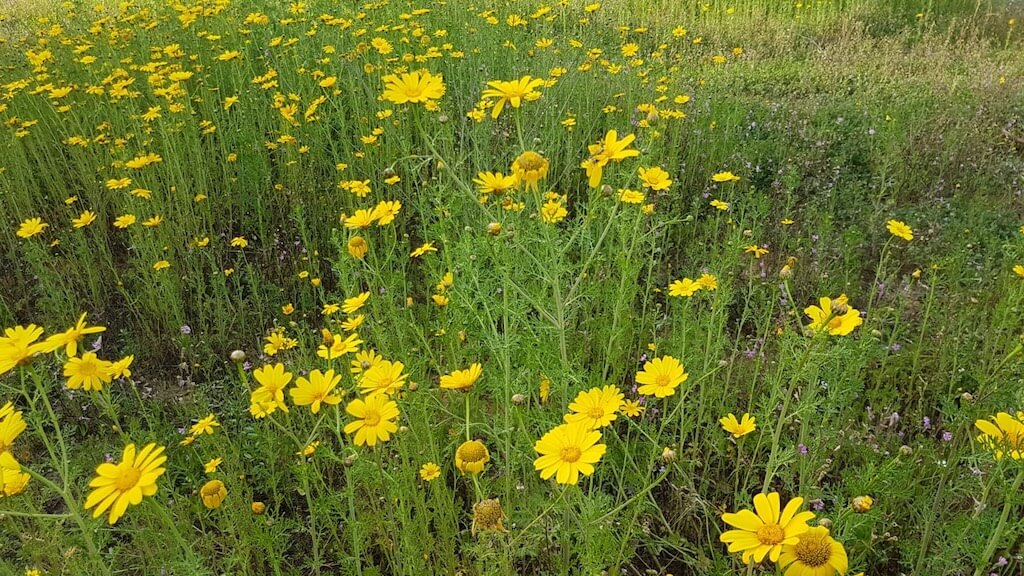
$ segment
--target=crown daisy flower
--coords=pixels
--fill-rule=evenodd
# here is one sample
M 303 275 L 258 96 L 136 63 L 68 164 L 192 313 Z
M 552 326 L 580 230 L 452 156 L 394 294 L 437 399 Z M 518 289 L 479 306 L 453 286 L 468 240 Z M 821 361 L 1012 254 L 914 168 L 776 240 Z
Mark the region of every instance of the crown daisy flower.
M 644 395 L 653 395 L 658 398 L 668 397 L 674 394 L 677 387 L 688 379 L 688 375 L 679 360 L 671 356 L 664 356 L 645 363 L 643 370 L 636 374 L 636 381 L 640 386 L 637 393 Z
M 288 391 L 295 406 L 310 406 L 312 413 L 317 415 L 322 404 L 335 405 L 341 402 L 341 394 L 332 394 L 341 379 L 341 375 L 336 375 L 333 369 L 324 373 L 319 370 L 314 370 L 309 373 L 309 378 L 299 377 L 296 381 L 296 386 Z
M 617 387 L 610 385 L 602 388 L 593 388 L 587 391 L 580 392 L 572 403 L 568 407 L 571 413 L 565 415 L 564 419 L 566 423 L 573 423 L 580 422 L 585 423 L 591 430 L 607 426 L 617 418 L 617 412 L 623 407 L 624 395 Z
M 385 85 L 382 97 L 383 99 L 396 104 L 415 103 L 425 103 L 431 100 L 438 100 L 445 94 L 446 88 L 441 74 L 434 75 L 424 69 L 399 75 L 388 75 L 383 77 Z
M 353 441 L 356 446 L 366 445 L 373 447 L 379 442 L 387 442 L 393 433 L 397 432 L 397 426 L 394 421 L 399 415 L 398 405 L 383 394 L 376 394 L 363 399 L 352 400 L 346 407 L 346 412 L 356 419 L 343 427 L 346 434 L 355 434 Z
M 797 544 L 800 540 L 798 536 L 808 531 L 807 522 L 815 516 L 811 511 L 797 512 L 803 502 L 803 498 L 797 497 L 789 501 L 783 510 L 780 504 L 780 496 L 776 491 L 769 494 L 757 494 L 753 501 L 755 511 L 745 509 L 735 513 L 724 513 L 721 519 L 727 524 L 737 529 L 721 533 L 720 541 L 728 544 L 728 552 L 741 552 L 743 563 L 760 562 L 767 556 L 772 562 L 778 562 L 784 546 Z
M 121 461 L 117 464 L 109 463 L 100 464 L 96 469 L 97 476 L 88 484 L 92 489 L 84 505 L 85 509 L 93 508 L 93 518 L 97 518 L 109 510 L 108 524 L 113 525 L 122 517 L 128 506 L 140 504 L 144 496 L 153 496 L 157 491 L 157 481 L 164 473 L 166 469 L 162 467 L 165 462 L 164 447 L 151 443 L 138 452 L 134 444 L 128 444 L 124 449 Z
M 589 476 L 594 473 L 594 466 L 606 452 L 606 445 L 597 443 L 601 440 L 601 433 L 588 427 L 586 422 L 576 422 L 569 424 L 563 424 L 552 429 L 535 443 L 534 449 L 539 455 L 534 462 L 534 466 L 544 480 L 554 477 L 558 484 L 578 484 L 580 475 Z
M 784 545 L 778 563 L 787 576 L 830 576 L 845 574 L 848 569 L 848 558 L 843 545 L 832 538 L 827 528 L 820 526 L 816 526 L 799 535 L 796 544 Z
M 440 381 L 440 387 L 445 389 L 458 390 L 465 390 L 473 386 L 482 375 L 482 365 L 479 363 L 472 363 L 468 369 L 454 371 L 450 374 L 441 376 Z

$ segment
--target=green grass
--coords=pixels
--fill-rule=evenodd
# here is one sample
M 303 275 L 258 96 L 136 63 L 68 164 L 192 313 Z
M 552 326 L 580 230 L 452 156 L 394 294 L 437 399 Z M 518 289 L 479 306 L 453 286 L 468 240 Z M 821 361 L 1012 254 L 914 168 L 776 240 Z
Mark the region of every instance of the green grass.
M 726 551 L 722 513 L 749 507 L 759 491 L 803 498 L 849 554 L 850 574 L 1015 574 L 1020 571 L 1019 462 L 996 458 L 976 437 L 975 421 L 1021 407 L 1024 281 L 1012 268 L 1024 262 L 1024 71 L 1019 6 L 994 1 L 606 2 L 591 13 L 582 4 L 498 3 L 383 2 L 361 5 L 323 0 L 291 5 L 238 0 L 171 7 L 164 3 L 0 6 L 0 327 L 35 323 L 57 334 L 87 311 L 89 323 L 107 327 L 97 352 L 104 359 L 134 355 L 133 378 L 114 380 L 101 393 L 66 389 L 61 351 L 0 375 L 0 402 L 12 401 L 28 423 L 11 452 L 34 476 L 23 493 L 0 499 L 0 573 L 93 574 L 749 574 L 737 555 Z M 601 432 L 607 451 L 592 474 L 573 487 L 542 480 L 534 469 L 534 442 L 559 423 L 578 392 L 611 384 L 637 400 L 636 374 L 651 357 L 680 358 L 690 376 L 669 398 L 647 398 L 642 418 L 619 417 Z M 352 354 L 330 362 L 316 356 L 323 327 L 338 333 L 345 314 L 321 310 L 368 291 L 360 339 L 408 373 L 395 437 L 371 450 L 343 431 L 360 377 L 348 373 Z M 112 526 L 83 509 L 95 467 L 129 443 L 166 445 L 168 460 L 157 491 Z M 297 377 L 313 369 L 338 369 L 346 398 L 315 415 L 302 405 L 262 420 L 249 415 L 252 369 L 278 361 Z M 551 164 L 544 187 L 482 202 L 472 181 L 481 170 L 505 172 L 523 150 L 539 150 Z M 382 100 L 383 76 L 404 68 L 442 73 L 447 90 L 436 111 Z M 489 82 L 526 76 L 556 80 L 535 100 L 478 123 L 467 117 Z M 808 336 L 804 307 L 843 293 L 865 319 L 848 337 Z M 640 156 L 606 166 L 602 188 L 590 189 L 580 163 L 608 130 L 635 135 Z M 365 260 L 351 258 L 340 216 L 385 200 L 403 203 L 395 223 L 358 232 L 370 244 Z M 637 167 L 662 166 L 674 181 L 668 191 L 644 191 L 652 211 L 616 200 L 618 188 L 640 189 Z M 459 474 L 453 456 L 467 436 L 485 441 L 492 458 L 479 478 Z M 472 532 L 474 503 L 498 497 L 508 533 Z M 484 375 L 468 395 L 439 389 L 439 377 L 481 362 Z M 668 296 L 672 281 L 714 274 L 719 287 L 684 298 Z M 735 441 L 717 424 L 722 415 L 755 415 L 757 430 Z M 552 224 L 538 216 L 549 189 L 565 196 L 566 220 Z M 218 509 L 205 509 L 198 490 L 211 477 L 224 481 L 228 496 Z M 213 434 L 181 447 L 185 429 L 209 413 L 222 424 Z M 299 344 L 270 358 L 263 353 L 264 337 L 280 327 Z M 50 226 L 38 237 L 16 237 L 20 222 L 39 216 Z M 347 180 L 368 180 L 373 192 L 362 199 L 337 186 Z M 910 243 L 887 233 L 890 218 L 914 228 Z M 123 163 L 151 151 L 163 160 L 139 170 Z M 425 483 L 417 472 L 428 461 L 441 465 L 441 478 Z M 431 301 L 448 272 L 454 277 L 443 308 Z M 865 514 L 851 509 L 852 498 L 868 494 L 876 504 Z M 133 80 L 124 98 L 110 94 L 119 77 Z M 70 223 L 88 209 L 96 221 L 78 230 Z M 740 181 L 716 185 L 710 176 L 727 170 Z M 394 45 L 386 56 L 369 45 L 375 37 Z M 228 358 L 236 348 L 248 356 L 240 371 Z M 112 226 L 125 213 L 138 218 L 127 230 Z M 308 460 L 295 454 L 314 440 L 321 443 Z M 108 179 L 132 178 L 126 189 L 109 189 Z M 224 459 L 216 474 L 202 469 L 212 458 Z M 25 54 L 52 53 L 38 68 Z M 277 109 L 296 103 L 294 124 Z M 274 69 L 276 86 L 253 81 Z M 752 244 L 769 249 L 760 259 L 745 251 Z M 425 241 L 438 251 L 409 257 Z M 267 14 L 266 23 L 244 21 L 254 11 Z M 637 43 L 637 57 L 621 54 L 625 43 Z M 765 561 L 753 573 L 783 572 Z

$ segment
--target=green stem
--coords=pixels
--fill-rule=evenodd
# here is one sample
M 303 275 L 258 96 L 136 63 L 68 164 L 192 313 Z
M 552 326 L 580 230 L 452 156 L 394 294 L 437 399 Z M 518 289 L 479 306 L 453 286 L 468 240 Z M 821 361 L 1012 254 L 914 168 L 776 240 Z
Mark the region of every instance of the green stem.
M 974 576 L 981 576 L 984 572 L 997 548 L 1007 524 L 1008 517 L 1015 504 L 1013 499 L 1017 496 L 1019 488 L 1024 480 L 1024 466 L 1018 472 L 1016 477 L 1008 492 L 1006 494 L 1000 519 L 988 542 L 986 547 L 976 566 Z

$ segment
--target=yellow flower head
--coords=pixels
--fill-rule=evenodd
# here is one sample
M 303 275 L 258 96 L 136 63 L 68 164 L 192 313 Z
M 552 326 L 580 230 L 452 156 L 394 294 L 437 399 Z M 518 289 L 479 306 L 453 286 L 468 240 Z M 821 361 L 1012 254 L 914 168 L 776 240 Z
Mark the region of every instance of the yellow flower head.
M 649 168 L 640 167 L 638 172 L 642 185 L 646 188 L 656 191 L 661 191 L 668 190 L 672 183 L 668 173 L 658 166 Z
M 828 297 L 820 297 L 819 302 L 820 306 L 810 305 L 803 312 L 811 319 L 811 323 L 806 327 L 813 333 L 824 331 L 831 335 L 840 336 L 847 335 L 864 322 L 859 311 L 847 305 L 847 298 L 844 293 L 834 300 Z
M 346 407 L 346 412 L 356 419 L 345 426 L 344 430 L 346 434 L 355 433 L 353 441 L 357 446 L 367 445 L 373 448 L 378 442 L 385 442 L 389 440 L 391 435 L 396 432 L 398 428 L 394 421 L 399 415 L 399 410 L 396 403 L 383 394 L 376 394 L 363 399 L 352 400 Z
M 594 473 L 594 466 L 606 452 L 606 445 L 597 443 L 601 440 L 601 433 L 591 428 L 584 421 L 556 426 L 535 443 L 534 449 L 539 455 L 533 465 L 544 481 L 554 476 L 558 484 L 578 484 L 580 475 L 588 476 Z
M 497 119 L 506 104 L 518 110 L 523 100 L 535 100 L 540 97 L 540 93 L 535 90 L 544 84 L 544 80 L 525 76 L 517 80 L 507 81 L 492 81 L 487 83 L 488 88 L 482 94 L 482 99 L 497 99 L 492 109 L 491 115 L 493 119 Z
M 203 503 L 206 508 L 211 510 L 219 508 L 227 496 L 227 491 L 224 484 L 221 480 L 215 479 L 209 481 L 202 486 L 200 490 L 200 496 Z
M 27 326 L 16 326 L 5 329 L 4 336 L 0 337 L 0 376 L 19 365 L 26 363 L 39 353 L 46 352 L 48 347 L 45 342 L 37 342 L 44 332 L 43 328 L 31 324 Z
M 787 575 L 795 576 L 844 575 L 848 569 L 848 559 L 844 547 L 830 536 L 828 529 L 822 526 L 811 527 L 797 537 L 797 543 L 784 545 L 778 563 Z
M 1007 454 L 1014 460 L 1024 459 L 1024 413 L 1018 412 L 1015 416 L 1005 412 L 1001 412 L 987 419 L 980 419 L 975 422 L 975 426 L 980 432 L 977 441 L 989 449 L 997 460 L 1001 459 Z
M 575 423 L 580 422 L 585 424 L 592 429 L 602 428 L 609 425 L 617 418 L 617 413 L 623 407 L 624 395 L 617 387 L 610 385 L 601 388 L 593 388 L 587 391 L 580 392 L 572 403 L 568 407 L 571 412 L 563 417 L 566 423 Z
M 913 240 L 913 231 L 908 225 L 901 221 L 895 220 L 888 220 L 886 226 L 890 234 L 909 242 Z
M 424 69 L 399 75 L 388 75 L 383 77 L 385 86 L 382 98 L 395 104 L 416 103 L 425 103 L 431 100 L 438 100 L 444 95 L 446 87 L 440 74 L 434 75 Z
M 92 489 L 84 505 L 85 509 L 93 508 L 93 518 L 97 518 L 109 509 L 108 524 L 113 525 L 124 514 L 128 506 L 141 503 L 143 497 L 154 495 L 157 491 L 157 480 L 166 472 L 163 466 L 167 457 L 163 455 L 164 447 L 151 443 L 138 452 L 134 444 L 126 445 L 120 463 L 102 463 L 96 469 L 97 476 L 88 484 Z
M 441 376 L 440 383 L 441 388 L 456 390 L 464 390 L 470 388 L 475 384 L 482 374 L 482 365 L 479 363 L 474 363 L 467 369 L 454 371 L 450 374 Z
M 739 438 L 756 430 L 756 419 L 748 414 L 743 414 L 742 419 L 738 421 L 734 414 L 730 413 L 719 420 L 724 430 L 729 433 L 735 438 Z
M 341 395 L 332 393 L 342 378 L 332 370 L 323 373 L 319 370 L 314 370 L 309 373 L 309 378 L 299 377 L 296 381 L 296 385 L 288 391 L 294 404 L 298 406 L 310 406 L 313 414 L 318 414 L 322 404 L 336 405 L 341 402 Z
M 653 395 L 659 398 L 667 397 L 673 395 L 677 387 L 688 379 L 688 375 L 680 361 L 672 356 L 665 356 L 646 362 L 642 371 L 636 374 L 636 381 L 640 386 L 637 391 L 643 395 Z
M 721 517 L 725 523 L 737 529 L 727 531 L 721 534 L 720 541 L 728 544 L 728 552 L 741 552 L 744 563 L 761 562 L 767 556 L 774 562 L 778 562 L 784 546 L 796 545 L 800 541 L 798 536 L 808 531 L 807 522 L 815 516 L 812 512 L 797 512 L 804 501 L 799 497 L 790 500 L 783 510 L 781 506 L 779 494 L 775 492 L 768 494 L 757 494 L 754 498 L 754 511 L 746 509 L 736 513 L 725 513 Z
M 15 234 L 20 238 L 27 239 L 44 232 L 45 229 L 50 225 L 42 221 L 42 219 L 37 217 L 38 218 L 31 218 L 21 222 Z
M 88 352 L 79 357 L 70 357 L 64 365 L 64 374 L 67 378 L 67 388 L 72 389 L 83 388 L 87 391 L 100 391 L 103 385 L 111 381 L 111 371 L 113 366 L 110 362 L 99 359 L 93 352 Z
M 518 184 L 525 186 L 526 190 L 538 190 L 539 182 L 547 177 L 549 162 L 544 157 L 537 153 L 532 151 L 525 151 L 518 156 L 513 162 L 511 167 Z
M 470 440 L 462 443 L 456 450 L 455 457 L 455 464 L 457 469 L 464 474 L 476 475 L 481 473 L 483 469 L 490 459 L 489 451 L 484 443 L 479 440 Z
M 420 477 L 425 481 L 430 482 L 440 477 L 441 471 L 440 466 L 432 462 L 427 462 L 420 468 L 419 473 Z
M 390 396 L 399 391 L 404 385 L 408 375 L 403 373 L 404 363 L 382 360 L 363 372 L 359 385 L 362 393 L 372 396 L 377 395 Z
M 283 364 L 278 363 L 274 365 L 266 365 L 253 371 L 253 377 L 261 385 L 251 392 L 251 402 L 252 406 L 250 410 L 254 416 L 261 417 L 270 414 L 278 408 L 287 413 L 288 409 L 284 397 L 284 389 L 293 377 L 292 373 L 286 372 Z

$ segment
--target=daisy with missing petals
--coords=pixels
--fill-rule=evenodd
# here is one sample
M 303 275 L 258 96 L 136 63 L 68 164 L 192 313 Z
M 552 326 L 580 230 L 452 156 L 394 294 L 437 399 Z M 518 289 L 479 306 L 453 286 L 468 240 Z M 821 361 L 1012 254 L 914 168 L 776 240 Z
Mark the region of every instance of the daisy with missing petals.
M 603 388 L 595 388 L 579 393 L 575 399 L 568 407 L 571 412 L 564 417 L 565 422 L 570 423 L 582 422 L 592 429 L 601 428 L 607 426 L 617 418 L 617 413 L 623 406 L 624 395 L 617 387 L 610 385 Z
M 588 476 L 594 473 L 594 466 L 606 452 L 606 445 L 597 443 L 601 440 L 601 432 L 589 428 L 586 423 L 578 422 L 558 426 L 548 432 L 535 444 L 534 449 L 539 455 L 534 464 L 542 479 L 546 480 L 554 476 L 557 483 L 577 485 L 580 475 Z
M 382 443 L 388 441 L 393 433 L 397 432 L 398 428 L 394 421 L 399 415 L 399 410 L 396 403 L 383 394 L 370 395 L 366 400 L 360 399 L 351 400 L 346 407 L 346 412 L 356 419 L 343 427 L 346 434 L 355 434 L 353 441 L 356 446 L 366 445 L 372 447 L 376 445 L 378 441 Z
M 772 562 L 778 562 L 784 546 L 797 544 L 799 540 L 798 536 L 808 531 L 807 522 L 815 516 L 812 512 L 797 512 L 803 502 L 803 498 L 797 497 L 789 501 L 783 510 L 781 506 L 779 493 L 774 492 L 769 494 L 757 494 L 754 498 L 754 511 L 747 509 L 742 510 L 737 513 L 723 513 L 722 520 L 727 524 L 735 528 L 721 534 L 720 541 L 728 544 L 728 552 L 741 552 L 743 562 L 749 564 L 751 560 L 759 563 L 767 556 Z
M 531 76 L 525 76 L 517 80 L 507 81 L 492 81 L 487 83 L 488 89 L 484 90 L 482 94 L 483 99 L 497 98 L 491 113 L 492 119 L 497 119 L 507 103 L 518 110 L 523 100 L 533 101 L 539 98 L 541 94 L 535 90 L 544 84 L 544 80 L 539 78 L 531 78 Z
M 122 517 L 128 506 L 140 504 L 144 496 L 153 496 L 157 491 L 157 481 L 166 470 L 162 467 L 166 460 L 163 447 L 151 443 L 138 452 L 133 443 L 125 447 L 121 461 L 117 464 L 109 463 L 100 464 L 96 470 L 97 476 L 88 484 L 92 489 L 84 505 L 85 509 L 93 508 L 93 518 L 97 518 L 110 509 L 108 524 L 113 525 Z
M 671 356 L 665 356 L 646 362 L 642 371 L 636 374 L 636 382 L 641 385 L 637 390 L 641 395 L 653 395 L 658 398 L 668 397 L 674 394 L 677 387 L 688 379 L 688 375 L 679 360 Z

